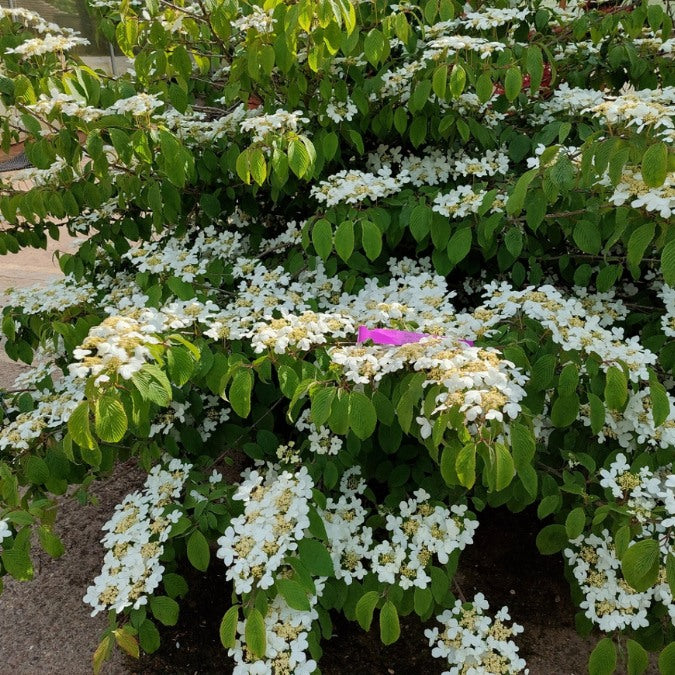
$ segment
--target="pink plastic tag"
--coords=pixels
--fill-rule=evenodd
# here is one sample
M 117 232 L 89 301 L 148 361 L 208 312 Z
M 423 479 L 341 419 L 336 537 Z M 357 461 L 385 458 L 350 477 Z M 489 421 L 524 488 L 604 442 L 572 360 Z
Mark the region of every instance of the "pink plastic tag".
M 429 334 L 412 332 L 393 329 L 368 329 L 365 325 L 358 326 L 358 337 L 357 342 L 360 343 L 370 340 L 376 344 L 387 345 L 400 345 L 418 342 L 422 339 L 428 337 L 435 337 Z M 472 348 L 474 345 L 473 341 L 467 340 L 459 340 Z

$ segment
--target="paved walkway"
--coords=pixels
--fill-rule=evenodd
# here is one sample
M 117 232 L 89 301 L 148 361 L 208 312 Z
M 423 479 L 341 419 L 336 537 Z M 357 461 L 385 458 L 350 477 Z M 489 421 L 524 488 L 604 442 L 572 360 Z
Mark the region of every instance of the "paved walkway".
M 64 230 L 59 241 L 49 240 L 46 250 L 38 249 L 25 249 L 16 254 L 7 254 L 0 257 L 0 308 L 6 304 L 4 293 L 7 288 L 29 286 L 40 283 L 46 283 L 62 275 L 54 254 L 56 250 L 69 251 L 74 241 Z M 23 367 L 9 360 L 5 353 L 4 348 L 0 348 L 0 387 L 8 387 Z

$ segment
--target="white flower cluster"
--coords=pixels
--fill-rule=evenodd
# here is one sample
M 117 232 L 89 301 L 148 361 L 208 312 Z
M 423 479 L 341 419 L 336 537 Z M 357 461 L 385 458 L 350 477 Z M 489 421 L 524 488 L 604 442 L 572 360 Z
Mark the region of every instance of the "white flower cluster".
M 348 98 L 346 102 L 334 100 L 328 103 L 326 110 L 326 116 L 335 123 L 340 123 L 343 121 L 351 121 L 358 110 L 351 100 Z
M 89 304 L 95 296 L 94 288 L 90 283 L 76 280 L 73 276 L 68 276 L 52 281 L 48 284 L 38 284 L 27 287 L 5 290 L 4 304 L 13 306 L 21 309 L 23 314 L 32 314 L 60 312 L 74 306 Z
M 665 535 L 668 529 L 675 526 L 675 476 L 672 471 L 672 465 L 664 466 L 655 471 L 643 466 L 638 471 L 632 471 L 625 455 L 620 452 L 608 468 L 599 471 L 601 486 L 611 491 L 613 497 L 621 501 L 636 520 L 645 527 L 655 528 L 659 535 Z M 662 539 L 662 553 L 665 557 L 668 552 L 668 535 Z
M 284 564 L 284 558 L 291 552 L 297 549 L 298 541 L 304 538 L 305 531 L 309 526 L 309 502 L 312 498 L 313 481 L 304 466 L 295 472 L 281 471 L 278 465 L 268 464 L 265 470 L 246 470 L 242 475 L 243 479 L 232 499 L 244 503 L 244 513 L 232 519 L 223 536 L 219 538 L 217 556 L 222 559 L 227 567 L 226 578 L 233 581 L 235 592 L 239 594 L 249 593 L 254 586 L 265 589 L 273 585 L 276 571 Z
M 282 135 L 288 132 L 297 132 L 301 125 L 310 122 L 303 111 L 288 112 L 282 109 L 278 109 L 275 113 L 254 115 L 245 119 L 240 122 L 240 130 L 243 132 L 252 132 L 252 142 L 264 142 L 269 134 Z
M 151 323 L 139 321 L 129 317 L 119 316 L 111 316 L 90 330 L 89 334 L 80 347 L 74 350 L 73 355 L 77 361 L 69 365 L 69 372 L 76 378 L 84 378 L 92 375 L 97 376 L 97 383 L 109 381 L 111 375 L 117 374 L 126 379 L 130 379 L 134 373 L 138 372 L 151 357 L 150 345 L 159 344 L 160 340 L 156 335 L 157 327 Z
M 457 21 L 458 25 L 476 30 L 490 30 L 504 25 L 508 23 L 524 21 L 530 13 L 527 8 L 521 9 L 517 7 L 507 8 L 499 8 L 487 6 L 483 6 L 475 12 L 467 2 L 464 8 L 463 14 Z
M 658 294 L 664 303 L 665 309 L 665 313 L 661 320 L 662 330 L 667 337 L 675 338 L 675 289 L 665 284 L 659 289 Z
M 2 547 L 2 541 L 7 538 L 14 536 L 8 520 L 6 519 L 0 519 L 0 551 Z
M 29 29 L 40 34 L 61 34 L 68 35 L 72 34 L 71 29 L 61 27 L 54 23 L 48 22 L 41 16 L 37 13 L 22 7 L 0 7 L 0 20 L 4 19 L 8 19 L 13 22 L 20 24 Z
M 240 104 L 233 110 L 214 119 L 209 118 L 205 113 L 192 111 L 181 113 L 171 108 L 165 111 L 161 116 L 168 128 L 187 144 L 207 145 L 225 137 L 232 137 L 239 133 L 241 122 L 247 117 L 248 113 L 244 105 Z
M 320 579 L 315 581 L 316 593 L 309 598 L 310 610 L 299 610 L 290 608 L 282 595 L 277 595 L 271 603 L 265 616 L 266 650 L 264 659 L 255 660 L 246 648 L 243 638 L 245 634 L 245 622 L 239 621 L 237 627 L 237 636 L 234 647 L 228 650 L 228 655 L 234 658 L 235 664 L 232 675 L 310 675 L 317 670 L 317 662 L 306 656 L 309 648 L 308 636 L 313 624 L 318 618 L 318 613 L 315 607 L 326 583 Z
M 32 167 L 12 172 L 8 172 L 7 178 L 0 178 L 0 186 L 7 183 L 14 190 L 19 190 L 24 189 L 27 183 L 33 186 L 44 186 L 60 183 L 66 173 L 72 176 L 75 172 L 74 167 L 68 164 L 64 158 L 57 156 L 55 160 L 49 167 L 42 169 Z
M 103 114 L 109 115 L 114 114 L 122 115 L 126 114 L 130 114 L 134 116 L 142 116 L 151 114 L 156 109 L 163 106 L 164 102 L 157 96 L 153 94 L 148 94 L 141 92 L 126 98 L 122 98 L 117 100 L 104 110 Z
M 638 133 L 648 126 L 655 128 L 673 129 L 675 125 L 673 121 L 675 117 L 675 85 L 661 89 L 632 90 L 618 96 L 605 96 L 603 101 L 582 110 L 598 118 L 607 126 L 635 126 Z
M 460 600 L 456 601 L 454 607 L 443 612 L 437 619 L 442 626 L 442 631 L 437 627 L 425 630 L 434 657 L 445 660 L 450 669 L 443 671 L 443 675 L 487 674 L 494 675 L 500 674 L 511 675 L 528 672 L 525 661 L 518 656 L 518 648 L 512 638 L 523 632 L 523 627 L 515 623 L 508 626 L 506 622 L 510 621 L 508 608 L 504 607 L 496 613 L 494 619 L 485 613 L 489 609 L 489 605 L 482 593 L 477 593 L 471 603 L 462 604 Z
M 340 484 L 340 494 L 336 501 L 333 497 L 328 498 L 324 509 L 318 509 L 326 530 L 328 546 L 337 578 L 349 586 L 354 579 L 361 580 L 368 570 L 364 563 L 370 560 L 373 543 L 373 531 L 364 523 L 371 513 L 363 506 L 362 496 L 366 488 L 366 483 L 361 477 L 361 467 L 355 466 L 347 470 L 342 476 Z
M 483 308 L 473 314 L 482 320 L 481 334 L 485 334 L 495 325 L 512 317 L 521 312 L 551 331 L 553 340 L 567 351 L 580 351 L 587 354 L 599 354 L 603 356 L 602 368 L 606 370 L 622 361 L 627 366 L 631 381 L 636 382 L 649 379 L 648 367 L 656 364 L 657 355 L 643 347 L 637 337 L 626 337 L 622 328 L 611 325 L 616 317 L 615 310 L 598 299 L 597 307 L 603 307 L 602 313 L 588 314 L 591 305 L 587 299 L 567 298 L 553 286 L 530 287 L 517 291 L 505 282 L 492 282 L 485 287 L 484 295 L 486 299 Z
M 430 40 L 427 44 L 422 57 L 425 60 L 438 60 L 451 57 L 459 52 L 468 51 L 473 51 L 478 53 L 482 59 L 487 59 L 493 54 L 504 50 L 506 45 L 502 42 L 493 42 L 483 38 L 457 34 L 453 35 L 446 35 Z
M 102 541 L 107 550 L 102 571 L 87 590 L 83 601 L 93 607 L 92 616 L 101 611 L 113 609 L 118 613 L 128 607 L 138 608 L 147 603 L 148 598 L 158 586 L 165 571 L 160 559 L 173 524 L 179 519 L 181 511 L 177 509 L 167 512 L 167 508 L 176 503 L 180 496 L 191 466 L 176 459 L 171 459 L 165 469 L 157 464 L 148 475 L 142 492 L 135 492 L 127 496 L 115 509 L 113 516 L 102 528 L 106 533 Z
M 664 565 L 656 584 L 643 592 L 636 591 L 624 579 L 621 570 L 621 562 L 616 553 L 614 543 L 609 531 L 605 529 L 600 536 L 594 534 L 582 535 L 570 542 L 571 547 L 564 550 L 564 554 L 584 595 L 584 599 L 580 604 L 587 618 L 602 630 L 608 632 L 630 628 L 636 630 L 650 625 L 647 614 L 654 601 L 665 603 L 672 621 L 675 622 L 675 607 L 666 578 Z
M 638 209 L 643 208 L 649 212 L 656 212 L 663 218 L 670 218 L 675 212 L 675 172 L 669 171 L 663 184 L 657 188 L 646 185 L 640 171 L 635 168 L 624 167 L 621 177 L 609 199 L 612 204 L 619 207 L 629 201 L 631 207 Z M 603 186 L 610 186 L 609 176 L 605 175 L 597 184 Z
M 472 157 L 462 150 L 458 152 L 443 152 L 437 149 L 430 149 L 427 154 L 421 157 L 413 155 L 402 156 L 400 147 L 389 147 L 381 144 L 376 152 L 368 155 L 367 163 L 371 171 L 343 170 L 312 187 L 311 194 L 321 203 L 331 206 L 341 203 L 354 204 L 367 200 L 375 201 L 400 192 L 406 184 L 410 184 L 416 187 L 438 185 L 447 182 L 450 177 L 454 179 L 464 176 L 486 177 L 506 173 L 509 168 L 508 156 L 501 150 L 488 150 L 479 158 Z M 470 185 L 464 185 L 446 195 L 438 195 L 435 201 L 438 205 L 433 209 L 450 217 L 452 204 L 463 203 L 466 211 L 453 217 L 477 211 L 487 191 L 474 193 Z
M 434 557 L 443 565 L 449 561 L 449 556 L 455 551 L 460 551 L 473 542 L 473 537 L 479 522 L 468 517 L 466 505 L 453 505 L 449 508 L 431 504 L 429 494 L 421 488 L 414 492 L 414 497 L 400 503 L 397 514 L 387 513 L 386 520 L 387 539 L 376 545 L 369 554 L 372 569 L 380 582 L 399 585 L 403 590 L 414 587 L 424 589 L 432 582 L 426 570 Z
M 318 313 L 307 311 L 300 315 L 295 315 L 282 310 L 282 317 L 255 324 L 252 329 L 251 345 L 257 354 L 270 349 L 279 354 L 297 350 L 308 351 L 315 345 L 325 344 L 329 339 L 344 338 L 355 333 L 356 329 L 352 319 L 348 316 L 338 314 Z
M 342 438 L 331 433 L 331 432 L 326 426 L 317 426 L 309 420 L 310 414 L 310 410 L 304 410 L 299 417 L 295 424 L 298 430 L 307 434 L 310 452 L 319 455 L 337 455 L 343 447 L 344 442 Z
M 644 388 L 636 392 L 630 390 L 624 411 L 605 410 L 605 424 L 598 434 L 598 440 L 602 443 L 609 439 L 615 440 L 621 447 L 632 452 L 640 445 L 645 444 L 666 449 L 675 445 L 675 397 L 667 393 L 670 409 L 668 416 L 664 422 L 658 426 L 654 425 L 653 406 L 648 389 Z M 591 426 L 590 411 L 583 407 L 580 418 L 586 426 Z
M 19 413 L 12 405 L 7 412 L 13 413 L 0 423 L 0 450 L 11 449 L 15 451 L 27 450 L 31 443 L 35 441 L 48 431 L 60 438 L 66 424 L 72 413 L 84 396 L 84 392 L 81 386 L 72 377 L 66 376 L 57 380 L 52 389 L 33 392 L 32 396 L 35 406 L 32 410 Z
M 604 93 L 598 90 L 570 87 L 568 83 L 562 82 L 553 92 L 552 96 L 548 100 L 538 103 L 539 113 L 532 117 L 531 121 L 535 124 L 543 124 L 553 121 L 561 113 L 572 116 L 581 115 L 582 111 L 588 110 L 604 102 Z
M 376 174 L 355 170 L 343 170 L 331 176 L 326 180 L 311 188 L 311 195 L 320 203 L 324 203 L 328 207 L 341 203 L 354 204 L 367 200 L 375 201 L 399 192 L 402 184 L 407 180 L 406 174 L 393 175 L 390 166 L 383 166 Z
M 425 338 L 418 342 L 399 346 L 349 346 L 332 348 L 329 353 L 333 362 L 341 366 L 344 377 L 351 382 L 362 384 L 377 382 L 387 374 L 407 369 L 414 372 L 426 372 L 425 386 L 437 384 L 443 389 L 435 398 L 436 406 L 432 414 L 436 414 L 452 408 L 458 408 L 464 415 L 468 424 L 485 420 L 496 419 L 500 421 L 516 418 L 521 410 L 519 402 L 526 395 L 523 386 L 527 380 L 512 363 L 501 358 L 496 350 L 476 348 L 459 342 L 457 338 Z M 419 420 L 422 436 L 426 438 L 431 434 L 431 424 L 422 416 Z
M 191 282 L 198 276 L 205 274 L 208 264 L 215 258 L 229 260 L 243 254 L 247 240 L 241 233 L 225 230 L 219 231 L 216 227 L 210 225 L 196 233 L 192 240 L 191 233 L 181 237 L 173 236 L 156 241 L 146 242 L 130 250 L 124 257 L 129 260 L 139 272 L 176 276 L 185 282 Z
M 269 13 L 259 6 L 252 4 L 247 6 L 252 10 L 249 14 L 240 17 L 232 22 L 232 26 L 243 32 L 253 28 L 259 33 L 271 33 L 274 29 L 275 20 L 272 16 L 272 10 L 269 10 Z
M 482 204 L 487 192 L 480 190 L 476 192 L 471 185 L 461 185 L 447 193 L 443 194 L 438 194 L 434 199 L 432 209 L 436 212 L 451 219 L 462 218 L 470 214 L 477 213 Z
M 47 34 L 43 37 L 39 37 L 26 40 L 14 48 L 5 48 L 4 52 L 7 54 L 16 54 L 25 57 L 41 56 L 50 53 L 62 53 L 70 50 L 76 47 L 90 44 L 87 39 L 70 35 L 57 35 Z

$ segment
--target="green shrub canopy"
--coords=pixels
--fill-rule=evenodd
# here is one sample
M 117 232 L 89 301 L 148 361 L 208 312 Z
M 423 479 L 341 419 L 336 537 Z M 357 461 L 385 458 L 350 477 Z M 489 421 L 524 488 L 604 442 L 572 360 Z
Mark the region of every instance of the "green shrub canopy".
M 111 79 L 69 55 L 81 39 L 21 9 L 0 9 L 0 137 L 4 151 L 21 140 L 33 168 L 0 176 L 0 254 L 44 244 L 62 229 L 86 236 L 75 252 L 60 254 L 63 279 L 48 286 L 10 291 L 1 317 L 7 355 L 32 366 L 0 400 L 0 573 L 31 579 L 31 532 L 51 556 L 64 551 L 52 528 L 56 496 L 75 493 L 84 499 L 91 482 L 131 456 L 149 473 L 143 491 L 126 496 L 106 525 L 104 567 L 84 598 L 94 611 L 110 611 L 111 623 L 93 657 L 97 672 L 115 644 L 134 656 L 160 647 L 156 623 L 174 625 L 188 585 L 180 572 L 185 560 L 200 571 L 224 563 L 232 601 L 219 630 L 237 673 L 315 673 L 336 611 L 368 630 L 376 615 L 384 644 L 400 639 L 399 617 L 415 612 L 426 623 L 432 653 L 454 672 L 523 672 L 514 638 L 522 630 L 503 609 L 491 616 L 485 596 L 457 600 L 453 575 L 487 508 L 505 505 L 516 513 L 533 504 L 545 524 L 536 541 L 542 554 L 564 553 L 581 631 L 606 631 L 589 658 L 590 673 L 643 672 L 654 650 L 663 673 L 671 673 L 674 655 L 675 400 L 670 392 L 675 368 L 674 83 L 672 17 L 659 5 L 535 2 L 404 2 L 183 0 L 91 2 L 102 36 L 115 42 L 132 63 L 128 73 Z M 249 466 L 237 480 L 227 466 L 242 452 Z

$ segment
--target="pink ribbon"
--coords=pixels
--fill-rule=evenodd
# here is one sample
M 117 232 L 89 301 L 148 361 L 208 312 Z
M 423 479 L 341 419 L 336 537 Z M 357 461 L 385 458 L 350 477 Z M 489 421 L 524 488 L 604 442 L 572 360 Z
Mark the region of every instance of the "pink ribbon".
M 387 345 L 400 345 L 419 342 L 421 339 L 429 337 L 439 337 L 428 334 L 392 329 L 368 329 L 365 325 L 358 326 L 358 334 L 357 343 L 361 343 L 370 340 L 376 344 Z M 472 348 L 475 342 L 469 340 L 459 340 Z

